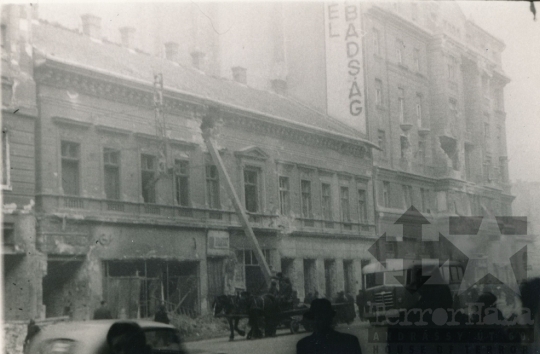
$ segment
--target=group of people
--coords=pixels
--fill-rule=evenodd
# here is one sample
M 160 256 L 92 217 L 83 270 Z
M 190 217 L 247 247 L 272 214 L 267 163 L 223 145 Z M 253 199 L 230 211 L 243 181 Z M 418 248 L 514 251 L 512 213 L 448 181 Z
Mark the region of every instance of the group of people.
M 107 303 L 104 299 L 100 303 L 100 307 L 95 310 L 93 316 L 93 320 L 97 320 L 114 319 L 111 312 L 107 305 Z M 170 320 L 167 313 L 166 308 L 164 304 L 160 304 L 156 312 L 154 317 L 154 321 L 169 324 Z M 118 316 L 122 319 L 126 319 L 128 317 Z
M 362 322 L 364 319 L 364 309 L 365 301 L 363 289 L 360 289 L 355 299 L 352 294 L 348 293 L 347 294 L 343 291 L 338 292 L 337 296 L 334 300 L 334 304 L 336 308 L 336 321 L 349 324 L 353 322 L 356 317 L 355 304 L 358 306 L 358 317 Z M 322 298 L 317 290 L 313 292 L 308 292 L 304 300 L 304 304 L 308 306 L 316 299 Z

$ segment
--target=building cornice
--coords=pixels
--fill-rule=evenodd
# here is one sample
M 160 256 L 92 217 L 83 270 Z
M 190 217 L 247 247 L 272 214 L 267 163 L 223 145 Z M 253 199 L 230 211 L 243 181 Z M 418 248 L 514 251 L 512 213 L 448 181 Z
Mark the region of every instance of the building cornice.
M 289 137 L 297 141 L 330 147 L 341 152 L 361 157 L 370 156 L 370 149 L 379 147 L 367 140 L 328 131 L 259 112 L 252 111 L 220 102 L 198 97 L 172 89 L 166 89 L 164 101 L 165 111 L 169 114 L 195 118 L 203 107 L 219 105 L 232 122 L 240 123 L 244 127 L 259 130 L 264 133 L 270 133 L 284 137 Z M 137 106 L 153 107 L 152 83 L 132 78 L 100 72 L 91 68 L 80 67 L 73 63 L 64 63 L 51 58 L 41 62 L 35 71 L 36 82 L 60 88 L 69 88 L 93 96 Z
M 403 31 L 403 27 L 413 33 L 427 40 L 431 38 L 432 34 L 426 30 L 393 13 L 386 10 L 374 4 L 366 13 L 383 19 L 387 22 L 389 22 L 395 25 Z

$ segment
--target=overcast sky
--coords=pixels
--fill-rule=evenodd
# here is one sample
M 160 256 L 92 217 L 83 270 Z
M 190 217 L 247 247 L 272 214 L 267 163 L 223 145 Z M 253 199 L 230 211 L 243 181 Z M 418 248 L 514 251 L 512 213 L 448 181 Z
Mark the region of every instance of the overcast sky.
M 529 9 L 530 3 L 526 1 L 458 1 L 467 17 L 471 17 L 479 25 L 505 42 L 506 48 L 502 56 L 503 68 L 512 81 L 507 86 L 505 92 L 505 99 L 507 136 L 510 176 L 512 181 L 519 180 L 540 181 L 540 32 L 540 19 L 533 21 L 533 16 Z M 540 18 L 540 3 L 537 1 L 537 10 Z M 100 2 L 124 2 L 111 0 Z

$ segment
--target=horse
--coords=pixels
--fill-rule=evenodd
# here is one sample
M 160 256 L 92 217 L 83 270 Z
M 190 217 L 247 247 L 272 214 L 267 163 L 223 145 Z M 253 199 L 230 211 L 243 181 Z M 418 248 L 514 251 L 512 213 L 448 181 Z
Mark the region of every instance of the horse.
M 264 337 L 271 337 L 276 336 L 276 330 L 279 320 L 280 309 L 278 301 L 272 294 L 264 294 L 259 296 L 249 296 L 247 304 L 249 323 L 251 329 L 248 335 L 247 339 L 255 339 L 262 338 L 263 334 L 261 330 L 261 322 L 264 322 Z
M 217 296 L 213 304 L 213 311 L 214 317 L 218 317 L 219 315 L 223 315 L 226 319 L 229 325 L 230 333 L 229 340 L 232 341 L 234 340 L 234 335 L 235 331 L 241 336 L 245 336 L 246 332 L 238 328 L 239 322 L 242 316 L 246 316 L 248 314 L 247 307 L 247 302 L 243 301 L 239 296 L 229 295 L 221 295 Z

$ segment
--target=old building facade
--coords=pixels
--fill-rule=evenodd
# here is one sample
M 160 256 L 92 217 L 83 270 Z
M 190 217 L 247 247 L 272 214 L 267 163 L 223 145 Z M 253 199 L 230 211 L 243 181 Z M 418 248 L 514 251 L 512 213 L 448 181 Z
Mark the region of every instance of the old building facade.
M 205 313 L 213 296 L 243 287 L 255 292 L 263 289 L 261 271 L 247 242 L 218 172 L 205 149 L 199 126 L 209 106 L 220 107 L 222 124 L 216 140 L 230 176 L 248 212 L 258 240 L 273 271 L 288 274 L 300 299 L 314 290 L 332 299 L 340 289 L 352 293 L 362 286 L 361 267 L 374 258 L 366 251 L 382 233 L 401 241 L 400 230 L 393 224 L 408 207 L 414 206 L 439 230 L 447 235 L 450 216 L 510 216 L 512 197 L 508 178 L 503 87 L 509 82 L 500 64 L 504 44 L 465 18 L 456 4 L 429 2 L 421 3 L 363 3 L 354 9 L 356 29 L 343 35 L 358 35 L 362 42 L 363 98 L 365 132 L 355 131 L 327 113 L 329 104 L 326 36 L 335 34 L 328 26 L 328 16 L 347 19 L 347 6 L 318 3 L 232 4 L 175 5 L 160 20 L 140 19 L 140 29 L 127 22 L 119 29 L 100 19 L 108 8 L 92 9 L 94 16 L 73 9 L 71 22 L 62 25 L 29 19 L 36 13 L 2 19 L 4 32 L 26 18 L 28 34 L 12 52 L 26 52 L 32 86 L 22 91 L 34 98 L 35 113 L 27 119 L 35 146 L 35 168 L 25 170 L 25 178 L 34 183 L 24 196 L 35 200 L 35 241 L 35 252 L 41 273 L 36 272 L 34 299 L 36 311 L 42 317 L 88 318 L 101 299 L 107 299 L 116 316 L 123 311 L 130 317 L 150 316 L 159 301 L 165 301 L 190 314 Z M 493 221 L 474 242 L 462 244 L 475 264 L 506 280 L 508 276 L 483 245 L 497 243 L 497 223 Z M 161 74 L 165 86 L 163 107 L 156 105 L 155 75 Z M 163 14 L 162 5 L 142 5 L 138 11 Z M 513 253 L 529 240 L 521 237 L 508 252 Z M 417 257 L 388 249 L 388 257 Z M 298 18 L 311 19 L 299 27 Z M 180 24 L 175 32 L 171 23 Z M 427 249 L 422 256 L 433 256 Z
M 46 273 L 44 256 L 36 249 L 35 238 L 36 233 L 35 210 L 34 206 L 35 202 L 35 123 L 37 116 L 32 58 L 28 54 L 27 49 L 31 41 L 31 33 L 28 29 L 32 20 L 32 13 L 27 7 L 15 7 L 2 11 L 1 25 L 2 41 L 2 141 L 2 210 L 3 298 L 11 300 L 5 301 L 4 317 L 14 320 L 25 320 L 39 316 L 41 297 L 41 278 Z
M 138 52 L 126 42 L 122 47 L 100 37 L 99 17 L 86 16 L 83 34 L 41 21 L 31 23 L 32 33 L 30 59 L 34 69 L 36 118 L 32 120 L 35 148 L 35 232 L 26 236 L 39 256 L 42 273 L 36 272 L 38 295 L 32 300 L 37 312 L 31 316 L 44 318 L 66 316 L 76 319 L 89 319 L 101 299 L 107 300 L 114 316 L 149 317 L 161 301 L 188 315 L 205 313 L 214 296 L 243 287 L 255 293 L 265 291 L 260 268 L 246 239 L 223 184 L 223 179 L 204 147 L 199 126 L 209 106 L 221 109 L 221 128 L 216 140 L 232 181 L 249 214 L 256 236 L 273 271 L 282 271 L 290 277 L 300 299 L 314 290 L 332 299 L 341 289 L 354 294 L 361 285 L 361 266 L 372 258 L 367 251 L 375 236 L 371 174 L 373 144 L 341 123 L 284 95 L 284 91 L 270 92 L 252 89 L 245 85 L 246 69 L 236 68 L 236 81 L 210 77 L 196 68 L 179 65 L 174 54 L 174 44 L 167 58 L 161 59 Z M 154 79 L 162 73 L 165 89 L 156 89 Z M 5 305 L 14 303 L 16 295 L 6 292 Z M 156 105 L 156 97 L 163 94 L 163 105 Z

